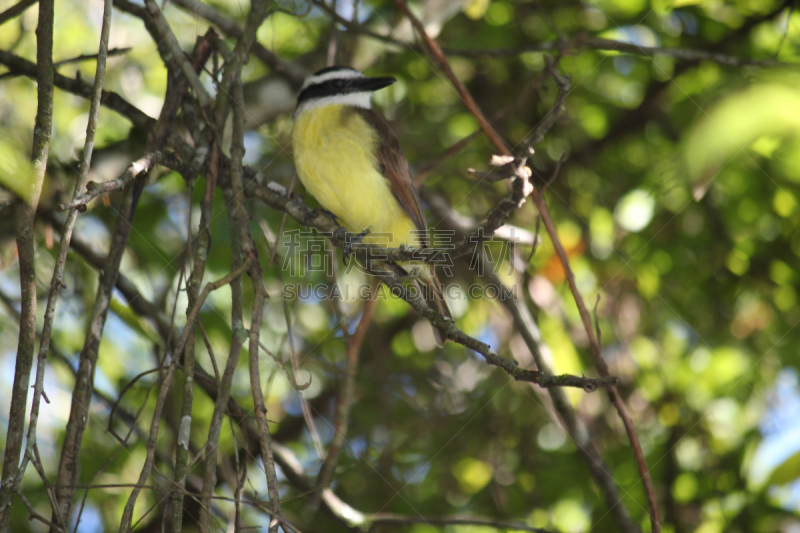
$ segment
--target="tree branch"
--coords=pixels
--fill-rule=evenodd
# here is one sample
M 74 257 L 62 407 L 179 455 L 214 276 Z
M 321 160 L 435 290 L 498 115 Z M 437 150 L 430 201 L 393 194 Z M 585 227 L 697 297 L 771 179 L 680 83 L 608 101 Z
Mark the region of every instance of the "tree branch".
M 63 275 L 73 229 L 77 218 L 77 210 L 73 209 L 69 211 L 62 235 L 51 281 L 44 317 L 37 362 L 37 369 L 27 438 L 26 453 L 14 484 L 18 485 L 36 446 L 36 433 L 41 399 L 44 389 L 44 378 L 47 355 L 49 351 L 52 328 L 59 291 L 63 285 Z M 86 180 L 91 161 L 99 111 L 99 104 L 105 73 L 105 68 L 111 19 L 111 10 L 110 0 L 106 0 L 103 18 L 96 72 L 90 106 L 85 143 L 79 166 L 77 182 L 72 197 L 77 197 Z M 24 312 L 20 324 L 20 331 L 23 332 Z M 51 82 L 50 95 L 52 99 L 53 87 Z M 47 9 L 47 5 L 42 4 L 42 9 Z M 0 523 L 0 531 L 4 528 Z M 34 222 L 31 217 L 31 227 Z M 15 493 L 18 487 L 14 487 Z
M 183 356 L 184 381 L 179 436 L 176 448 L 175 471 L 175 488 L 173 492 L 172 509 L 172 533 L 180 533 L 182 528 L 184 491 L 188 471 L 187 467 L 191 432 L 194 383 L 195 349 L 195 335 L 189 335 Z M 187 315 L 195 305 L 206 268 L 206 263 L 211 246 L 211 231 L 210 227 L 216 182 L 216 173 L 207 173 L 206 178 L 205 189 L 201 207 L 201 216 L 196 239 L 197 247 L 195 251 L 193 268 L 186 286 L 188 302 Z M 216 444 L 209 450 L 205 451 L 208 455 L 216 457 Z M 218 409 L 216 405 L 210 431 L 213 432 Z M 190 242 L 192 233 L 190 214 L 187 230 Z M 201 503 L 201 514 L 208 506 Z M 233 280 L 232 285 L 237 285 L 239 280 Z
M 702 61 L 711 61 L 725 66 L 740 67 L 746 66 L 767 67 L 785 66 L 797 68 L 800 64 L 772 59 L 755 59 L 739 57 L 712 51 L 694 49 L 638 45 L 634 43 L 589 36 L 582 34 L 574 38 L 549 41 L 528 43 L 517 47 L 479 50 L 467 49 L 439 48 L 445 56 L 472 58 L 490 57 L 495 58 L 512 57 L 531 52 L 560 52 L 574 47 L 622 53 L 650 57 L 657 55 L 667 55 L 686 62 L 695 63 Z M 421 47 L 395 39 L 390 35 L 382 35 L 343 17 L 334 11 L 323 0 L 313 0 L 313 4 L 325 11 L 335 20 L 351 32 L 378 40 L 390 44 L 405 47 L 418 52 L 423 51 Z M 771 16 L 786 9 L 788 2 L 784 2 Z M 761 22 L 769 17 L 755 19 Z M 418 29 L 412 18 L 412 25 Z M 406 10 L 401 7 L 404 12 L 408 14 Z M 427 48 L 428 43 L 424 41 Z
M 121 114 L 130 120 L 132 124 L 144 130 L 151 128 L 155 123 L 155 119 L 147 115 L 115 92 L 103 91 L 101 98 L 101 104 Z M 0 50 L 0 63 L 16 74 L 23 75 L 30 78 L 36 78 L 36 63 L 28 61 L 4 50 Z M 92 95 L 93 86 L 77 78 L 69 78 L 56 72 L 53 78 L 55 86 L 70 93 L 89 99 Z
M 228 19 L 207 4 L 197 0 L 172 0 L 172 3 L 180 7 L 191 14 L 198 15 L 217 27 L 225 34 L 231 37 L 242 38 L 244 31 L 236 23 Z M 300 89 L 307 73 L 294 63 L 285 62 L 255 40 L 252 47 L 253 54 L 261 61 L 286 78 L 294 89 Z
M 276 533 L 282 521 L 277 477 L 275 469 L 265 405 L 261 388 L 259 365 L 259 338 L 264 302 L 267 297 L 257 252 L 249 232 L 249 216 L 242 204 L 244 197 L 242 161 L 244 150 L 243 108 L 244 104 L 241 81 L 241 69 L 248 57 L 254 42 L 256 31 L 268 14 L 269 2 L 253 0 L 244 31 L 232 53 L 227 58 L 214 113 L 214 119 L 219 138 L 224 130 L 229 109 L 233 108 L 233 125 L 230 167 L 230 188 L 225 190 L 231 224 L 232 254 L 234 263 L 245 259 L 254 294 L 249 333 L 249 371 L 260 446 L 270 498 L 270 505 L 273 514 L 268 526 L 270 533 Z M 241 296 L 235 296 L 232 307 L 233 317 L 232 326 L 235 343 L 244 338 Z M 214 153 L 219 153 L 221 147 L 217 146 Z
M 68 487 L 76 483 L 78 454 L 80 449 L 90 404 L 99 349 L 113 289 L 117 280 L 122 257 L 127 245 L 139 199 L 146 183 L 145 179 L 129 182 L 125 189 L 107 262 L 102 269 L 95 302 L 89 320 L 89 328 L 80 358 L 78 374 L 73 392 L 71 408 L 58 470 L 58 496 L 60 511 L 63 516 L 69 516 L 74 490 Z M 183 94 L 180 83 L 175 83 L 174 71 L 168 77 L 168 88 L 159 118 L 148 131 L 148 139 L 145 152 L 154 152 L 156 147 L 162 146 L 170 132 Z M 127 521 L 122 520 L 130 528 L 130 516 Z
M 399 8 L 405 12 L 427 46 L 430 56 L 437 62 L 459 92 L 465 104 L 494 145 L 503 156 L 511 156 L 510 152 L 503 141 L 496 135 L 469 93 L 450 68 L 446 58 L 435 42 L 426 33 L 423 25 L 411 13 L 403 0 L 394 0 Z M 660 533 L 660 520 L 650 475 L 633 426 L 616 388 L 612 382 L 608 390 L 625 425 L 638 467 L 644 484 L 650 510 L 651 524 L 654 533 Z M 588 315 L 574 280 L 574 276 L 570 279 L 568 274 L 571 289 L 592 345 L 592 353 L 597 367 L 603 377 L 609 376 L 607 367 L 602 359 L 601 348 L 591 328 L 591 320 L 587 320 Z M 535 189 L 532 194 L 548 233 L 556 249 L 565 272 L 571 273 L 568 259 L 560 242 L 557 232 L 544 203 L 543 192 Z M 638 529 L 630 520 L 628 513 L 616 513 L 620 527 L 633 531 Z M 566 92 L 562 98 L 557 98 L 554 116 L 549 119 L 554 123 L 563 110 Z M 568 83 L 568 79 L 558 76 L 553 69 L 553 75 L 560 87 Z M 612 511 L 621 507 L 618 500 L 609 504 Z
M 613 386 L 617 381 L 615 377 L 589 378 L 567 375 L 555 376 L 539 371 L 519 369 L 517 361 L 500 356 L 492 350 L 490 346 L 474 338 L 467 335 L 456 326 L 452 320 L 447 318 L 425 305 L 419 297 L 410 293 L 394 273 L 370 266 L 370 272 L 381 280 L 393 294 L 401 298 L 410 304 L 412 308 L 446 334 L 447 338 L 479 353 L 485 358 L 487 364 L 500 367 L 516 380 L 533 383 L 545 388 L 566 386 L 583 388 L 587 392 L 591 392 L 601 387 Z
M 145 176 L 155 166 L 160 162 L 164 155 L 161 151 L 155 151 L 146 154 L 136 161 L 132 162 L 128 167 L 117 179 L 101 183 L 90 182 L 85 183 L 86 193 L 80 194 L 80 189 L 75 190 L 78 194 L 74 195 L 72 201 L 68 204 L 60 204 L 57 209 L 61 211 L 69 209 L 74 209 L 78 211 L 85 211 L 87 204 L 94 199 L 103 194 L 111 192 L 125 188 L 134 179 L 144 174 Z
M 349 425 L 351 412 L 355 399 L 355 380 L 357 372 L 359 355 L 367 331 L 372 320 L 372 316 L 377 302 L 378 284 L 373 284 L 370 296 L 365 302 L 363 312 L 353 335 L 346 335 L 347 341 L 347 346 L 343 380 L 334 413 L 333 430 L 333 436 L 328 446 L 328 453 L 319 471 L 315 485 L 315 492 L 311 495 L 307 504 L 308 515 L 313 515 L 317 510 L 321 497 L 321 491 L 329 487 L 333 479 L 340 452 L 345 443 Z M 342 331 L 346 334 L 349 330 L 347 319 L 342 314 Z
M 164 16 L 154 0 L 145 0 L 143 7 L 124 0 L 114 0 L 115 6 L 141 19 L 157 45 L 162 59 L 166 65 L 176 71 L 180 71 L 185 79 L 192 88 L 201 106 L 206 107 L 212 99 L 198 77 L 195 69 L 198 65 L 192 65 L 187 55 L 182 49 Z
M 146 300 L 123 274 L 119 276 L 117 286 L 135 313 L 154 322 L 162 338 L 166 341 L 177 336 L 171 333 L 168 319 L 156 306 Z M 277 442 L 272 442 L 271 447 L 275 462 L 280 466 L 283 473 L 291 484 L 305 492 L 313 491 L 316 486 L 314 482 L 306 477 L 299 462 L 289 450 Z M 322 503 L 335 518 L 345 524 L 364 527 L 369 525 L 370 515 L 357 510 L 342 500 L 329 488 L 323 488 L 320 493 Z M 246 417 L 245 412 L 232 397 L 227 400 L 227 412 L 244 430 L 246 434 L 253 435 L 255 441 L 258 430 L 252 426 L 253 420 Z M 96 268 L 101 268 L 107 262 L 105 257 L 91 250 L 90 246 L 77 235 L 72 242 L 73 249 L 83 256 Z M 216 401 L 220 393 L 218 381 L 199 366 L 196 370 L 196 381 L 212 400 Z M 255 449 L 260 451 L 259 442 L 254 442 Z M 551 391 L 561 391 L 556 388 Z
M 504 369 L 517 380 L 535 383 L 543 387 L 566 386 L 576 386 L 591 391 L 614 382 L 614 378 L 610 379 L 603 378 L 598 379 L 571 377 L 555 377 L 544 373 L 519 369 L 515 361 L 499 356 L 487 345 L 467 335 L 457 328 L 454 323 L 426 306 L 418 297 L 411 297 L 396 276 L 386 271 L 373 270 L 372 273 L 379 276 L 387 276 L 384 282 L 392 288 L 397 285 L 399 291 L 398 295 L 405 295 L 409 297 L 408 301 L 414 309 L 449 335 L 453 335 L 452 340 L 484 355 L 488 363 Z M 275 187 L 265 186 L 251 182 L 246 191 L 266 204 L 287 213 L 298 221 L 315 227 L 331 237 L 331 242 L 342 249 L 345 245 L 345 238 L 336 236 L 336 226 L 328 217 L 320 213 L 313 217 L 309 217 L 313 212 L 299 197 L 286 195 Z M 380 251 L 371 258 L 380 257 L 380 261 L 387 261 L 382 250 L 393 250 L 367 245 L 358 245 Z M 399 248 L 397 254 L 402 255 L 409 251 Z
M 432 526 L 465 525 L 473 525 L 493 528 L 498 529 L 520 531 L 539 533 L 553 533 L 552 530 L 548 530 L 529 526 L 525 523 L 519 522 L 508 521 L 476 516 L 445 516 L 441 517 L 421 516 L 407 516 L 388 513 L 380 513 L 366 517 L 370 524 L 400 525 L 425 524 Z
M 602 348 L 592 325 L 591 318 L 586 308 L 583 298 L 578 289 L 566 252 L 557 235 L 557 231 L 547 208 L 543 194 L 534 195 L 535 203 L 547 231 L 550 236 L 565 273 L 569 287 L 577 306 L 583 325 L 590 343 L 593 360 L 601 375 L 605 377 L 609 376 L 609 370 L 602 356 Z M 646 493 L 651 520 L 651 526 L 653 533 L 657 533 L 661 531 L 659 511 L 650 473 L 634 425 L 621 396 L 616 386 L 609 386 L 608 393 L 610 398 L 623 422 Z
M 37 0 L 21 0 L 21 1 L 0 13 L 0 25 L 17 16 L 21 14 L 26 10 L 33 5 L 39 1 Z
M 242 178 L 242 158 L 244 154 L 244 138 L 243 117 L 244 101 L 240 76 L 241 64 L 237 64 L 233 80 L 231 104 L 233 111 L 233 135 L 231 149 L 232 170 L 231 174 L 232 204 L 233 231 L 238 231 L 244 256 L 251 260 L 249 274 L 254 294 L 249 332 L 249 362 L 250 380 L 254 403 L 254 408 L 260 444 L 273 516 L 269 524 L 269 533 L 277 533 L 279 522 L 283 521 L 281 514 L 281 508 L 270 433 L 266 416 L 267 412 L 261 388 L 259 361 L 259 339 L 264 303 L 268 296 L 263 283 L 262 272 L 258 259 L 258 254 L 249 232 L 249 214 L 243 205 L 244 189 Z M 254 19 L 259 17 L 257 10 L 267 3 L 263 2 L 253 6 Z M 252 25 L 251 17 L 248 17 L 248 30 Z M 240 43 L 246 42 L 247 31 Z
M 444 49 L 445 54 L 452 56 L 473 58 L 482 57 L 511 57 L 530 52 L 539 52 L 562 51 L 573 46 L 601 51 L 608 51 L 648 57 L 659 55 L 669 56 L 685 62 L 694 63 L 702 61 L 710 61 L 722 65 L 734 67 L 752 66 L 761 67 L 774 67 L 778 66 L 799 67 L 798 63 L 787 62 L 774 59 L 755 59 L 738 57 L 712 51 L 683 48 L 638 45 L 634 43 L 609 39 L 580 35 L 575 39 L 530 43 L 518 47 L 502 49 L 472 50 Z
M 404 0 L 395 0 L 395 4 L 407 16 L 418 33 L 423 40 L 430 56 L 453 84 L 467 108 L 474 115 L 480 126 L 490 141 L 501 154 L 508 155 L 508 148 L 499 135 L 492 127 L 465 86 L 455 74 L 450 66 L 448 61 L 436 42 L 427 34 L 423 25 L 417 17 L 412 14 Z
M 166 397 L 170 387 L 173 375 L 190 335 L 194 333 L 193 327 L 197 320 L 200 310 L 208 295 L 213 291 L 238 279 L 250 265 L 246 262 L 241 267 L 215 282 L 208 283 L 197 298 L 195 305 L 188 314 L 187 321 L 173 354 L 172 361 L 163 379 L 154 413 L 146 448 L 147 452 L 145 462 L 136 485 L 132 491 L 125 506 L 120 525 L 120 533 L 126 533 L 130 531 L 134 507 L 142 486 L 146 483 L 152 469 L 155 455 L 155 448 Z
M 69 419 L 67 424 L 58 471 L 57 494 L 62 515 L 69 517 L 74 490 L 69 488 L 77 482 L 78 455 L 87 419 L 92 392 L 99 347 L 111 299 L 111 294 L 115 285 L 121 261 L 130 232 L 132 219 L 135 209 L 134 189 L 132 184 L 126 188 L 119 211 L 117 223 L 107 261 L 101 272 L 96 298 L 89 319 L 89 328 L 87 332 L 84 347 L 80 355 L 79 367 L 73 392 Z
M 20 176 L 15 191 L 22 200 L 18 205 L 17 214 L 16 241 L 19 263 L 22 304 L 16 362 L 11 398 L 0 489 L 0 531 L 6 530 L 10 519 L 10 505 L 24 472 L 19 465 L 23 440 L 30 374 L 33 364 L 36 336 L 36 316 L 37 300 L 35 258 L 36 254 L 34 221 L 48 160 L 53 119 L 54 72 L 52 54 L 53 48 L 54 0 L 41 0 L 37 29 L 37 60 L 36 71 L 38 103 L 34 129 L 31 159 L 32 167 L 29 176 Z
M 57 68 L 64 65 L 73 63 L 91 60 L 102 60 L 105 64 L 106 58 L 126 54 L 133 49 L 130 47 L 108 49 L 106 43 L 106 51 L 98 54 L 84 54 L 60 61 L 54 63 L 54 67 Z M 105 69 L 104 65 L 103 69 Z

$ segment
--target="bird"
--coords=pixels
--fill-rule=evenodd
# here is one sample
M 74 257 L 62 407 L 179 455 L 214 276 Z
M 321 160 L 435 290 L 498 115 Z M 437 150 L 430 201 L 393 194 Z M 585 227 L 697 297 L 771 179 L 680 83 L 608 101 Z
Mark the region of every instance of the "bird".
M 411 246 L 425 248 L 429 246 L 427 223 L 418 193 L 411 178 L 408 162 L 396 137 L 384 119 L 371 108 L 372 93 L 396 82 L 394 77 L 367 77 L 358 70 L 345 66 L 333 66 L 318 71 L 306 78 L 298 95 L 292 134 L 292 150 L 298 176 L 306 191 L 312 195 L 324 209 L 336 217 L 348 232 L 362 235 L 362 242 L 379 244 L 386 247 Z M 403 268 L 411 267 L 418 271 L 418 280 L 425 284 L 423 292 L 434 309 L 452 320 L 452 315 L 443 295 L 442 286 L 431 263 L 427 269 L 411 264 L 402 264 Z M 448 339 L 434 326 L 434 337 L 440 348 Z

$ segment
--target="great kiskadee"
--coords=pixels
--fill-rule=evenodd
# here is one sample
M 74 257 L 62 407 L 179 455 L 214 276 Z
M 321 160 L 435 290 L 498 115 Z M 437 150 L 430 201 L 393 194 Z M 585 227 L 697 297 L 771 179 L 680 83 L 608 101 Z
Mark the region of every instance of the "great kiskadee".
M 349 232 L 359 234 L 369 229 L 370 233 L 362 240 L 388 247 L 397 247 L 402 244 L 423 248 L 428 246 L 427 225 L 419 196 L 410 176 L 408 164 L 398 141 L 385 121 L 371 109 L 371 93 L 395 82 L 391 77 L 370 78 L 350 67 L 329 67 L 316 72 L 305 80 L 298 97 L 292 136 L 292 143 L 297 173 L 306 190 L 314 196 L 322 207 L 338 218 Z M 420 272 L 419 277 L 425 284 L 427 299 L 445 316 L 452 317 L 441 292 L 441 287 L 432 266 Z M 440 332 L 433 328 L 437 342 L 441 347 L 444 341 Z

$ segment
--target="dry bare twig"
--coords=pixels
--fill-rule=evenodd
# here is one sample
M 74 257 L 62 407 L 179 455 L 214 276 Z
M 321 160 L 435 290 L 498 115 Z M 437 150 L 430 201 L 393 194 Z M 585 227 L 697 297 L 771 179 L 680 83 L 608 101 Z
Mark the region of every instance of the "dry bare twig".
M 184 379 L 180 421 L 178 431 L 178 440 L 175 451 L 174 485 L 172 489 L 172 533 L 181 533 L 184 509 L 183 504 L 186 480 L 189 471 L 188 462 L 192 422 L 192 410 L 194 394 L 195 348 L 195 335 L 190 335 L 182 354 Z M 196 248 L 193 253 L 192 225 L 191 208 L 188 213 L 187 228 L 187 257 L 193 256 L 192 270 L 187 281 L 186 288 L 188 303 L 186 312 L 187 316 L 195 304 L 205 272 L 211 246 L 211 222 L 217 174 L 213 171 L 206 174 L 205 188 L 201 205 L 201 215 L 196 240 Z M 202 70 L 210 55 L 211 31 L 197 39 L 191 58 L 195 74 Z M 183 104 L 185 110 L 188 105 L 184 94 L 189 84 L 188 78 L 179 77 L 175 83 L 178 98 L 170 99 L 171 105 L 175 110 Z M 210 141 L 205 131 L 200 131 L 197 154 L 208 155 Z M 191 174 L 183 176 L 190 186 L 189 206 L 192 202 L 191 195 L 195 173 L 191 168 L 200 162 L 193 162 L 190 166 Z M 201 501 L 201 517 L 210 504 Z M 206 343 L 212 358 L 212 362 L 216 365 L 210 345 Z M 202 330 L 202 322 L 198 319 L 197 323 Z M 234 280 L 231 285 L 236 285 L 239 280 Z M 169 29 L 164 20 L 163 25 Z M 206 339 L 204 330 L 202 338 Z M 217 450 L 214 444 L 212 451 Z
M 87 204 L 100 195 L 122 189 L 134 179 L 147 173 L 156 165 L 160 162 L 164 154 L 160 151 L 156 150 L 145 154 L 137 160 L 131 163 L 127 168 L 117 179 L 98 184 L 90 181 L 85 183 L 77 192 L 78 192 L 69 204 L 62 204 L 58 206 L 58 210 L 77 210 L 79 213 L 85 211 Z M 85 186 L 86 192 L 82 194 L 79 193 Z

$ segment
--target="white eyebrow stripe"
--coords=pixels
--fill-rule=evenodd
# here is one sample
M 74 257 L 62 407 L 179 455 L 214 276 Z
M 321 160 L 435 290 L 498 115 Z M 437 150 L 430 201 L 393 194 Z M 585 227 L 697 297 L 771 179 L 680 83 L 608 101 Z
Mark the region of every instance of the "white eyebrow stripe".
M 302 86 L 301 91 L 312 85 L 314 85 L 328 81 L 332 79 L 349 79 L 364 78 L 363 74 L 357 71 L 348 69 L 343 69 L 324 73 L 320 75 L 313 75 L 307 78 Z
M 347 105 L 367 109 L 371 109 L 371 92 L 361 92 L 357 93 L 349 93 L 310 99 L 302 102 L 295 112 L 294 116 L 296 117 L 301 113 L 307 110 L 312 109 L 319 108 L 331 105 Z

